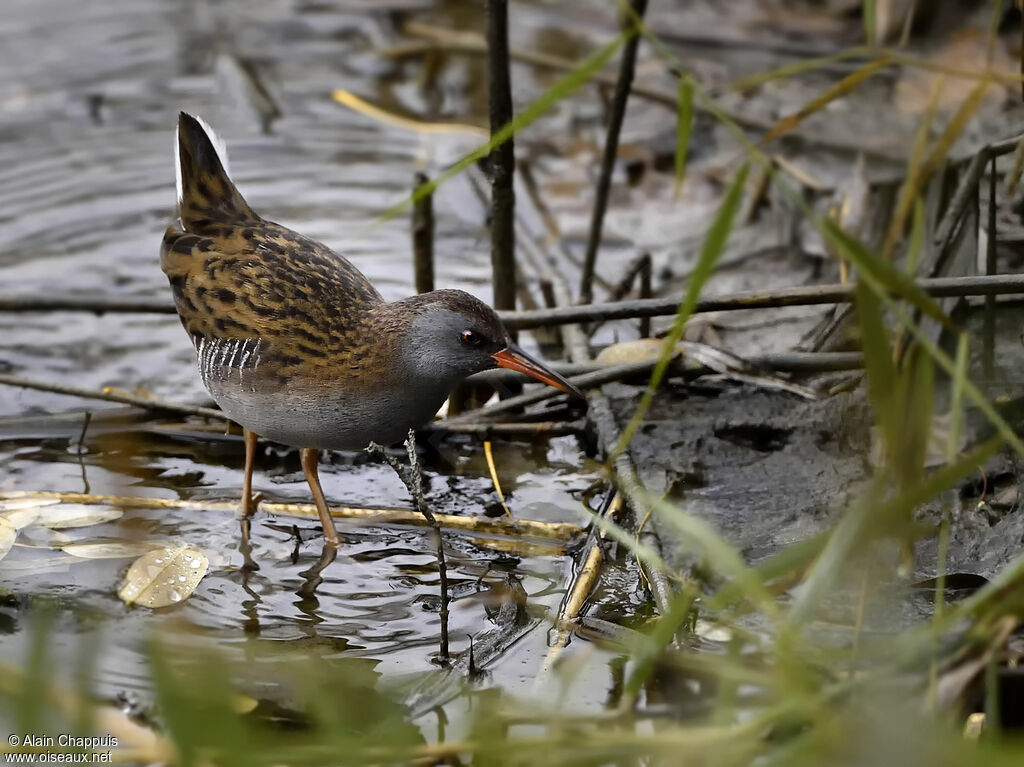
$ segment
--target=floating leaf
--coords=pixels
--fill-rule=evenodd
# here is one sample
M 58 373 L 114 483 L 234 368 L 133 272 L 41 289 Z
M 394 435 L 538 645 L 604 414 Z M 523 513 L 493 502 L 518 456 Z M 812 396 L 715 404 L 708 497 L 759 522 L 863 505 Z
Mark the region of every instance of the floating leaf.
M 72 543 L 74 539 L 68 534 L 55 529 L 31 524 L 20 531 L 19 545 L 33 548 L 50 549 L 59 549 L 64 545 Z
M 39 509 L 35 507 L 10 510 L 0 513 L 0 519 L 4 520 L 14 528 L 19 530 L 32 524 L 36 521 L 39 515 Z
M 42 507 L 60 505 L 60 499 L 30 495 L 22 497 L 7 498 L 0 501 L 0 518 L 4 519 L 16 529 L 21 529 L 36 522 Z
M 11 549 L 17 536 L 17 529 L 9 522 L 4 518 L 0 516 L 0 559 L 3 559 Z
M 36 495 L 30 493 L 11 497 L 11 494 L 5 494 L 7 497 L 0 501 L 0 512 L 4 512 L 22 509 L 34 509 L 46 506 L 56 505 L 61 503 L 60 499 L 51 497 Z
M 153 608 L 165 607 L 181 602 L 192 593 L 207 571 L 209 563 L 208 558 L 199 550 L 186 545 L 174 548 L 163 548 L 151 551 L 132 563 L 118 592 L 118 596 L 128 604 L 138 604 Z
M 138 557 L 154 550 L 157 544 L 127 540 L 108 540 L 104 541 L 73 542 L 58 546 L 64 552 L 83 559 L 108 559 Z
M 58 506 L 48 506 L 39 510 L 38 525 L 55 529 L 84 527 L 116 520 L 123 515 L 123 511 L 108 506 L 83 504 L 62 504 Z
M 10 579 L 16 575 L 23 575 L 29 577 L 34 577 L 46 574 L 64 573 L 69 571 L 70 563 L 77 561 L 73 556 L 49 551 L 34 555 L 25 555 L 21 552 L 22 547 L 19 540 L 19 556 L 6 560 L 0 561 L 0 568 L 5 578 Z

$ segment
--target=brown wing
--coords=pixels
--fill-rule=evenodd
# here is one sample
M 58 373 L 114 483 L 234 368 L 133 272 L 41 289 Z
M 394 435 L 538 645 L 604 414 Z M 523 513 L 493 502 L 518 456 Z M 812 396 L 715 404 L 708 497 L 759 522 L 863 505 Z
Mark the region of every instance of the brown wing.
M 366 324 L 368 311 L 382 303 L 381 295 L 347 259 L 314 241 L 274 223 L 260 220 L 236 224 L 205 223 L 201 233 L 182 231 L 171 226 L 165 233 L 161 250 L 161 266 L 169 280 L 181 321 L 197 346 L 200 340 L 261 339 L 264 350 L 263 357 L 279 376 L 298 375 L 300 363 L 306 375 L 326 374 L 342 349 L 358 358 L 373 341 Z

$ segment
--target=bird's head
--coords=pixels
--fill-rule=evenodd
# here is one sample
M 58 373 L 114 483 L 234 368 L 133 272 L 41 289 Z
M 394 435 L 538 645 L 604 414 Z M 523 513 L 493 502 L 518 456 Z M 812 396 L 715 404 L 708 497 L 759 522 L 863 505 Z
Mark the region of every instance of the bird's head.
M 537 380 L 561 390 L 582 397 L 582 392 L 542 362 L 530 356 L 512 342 L 507 331 L 494 310 L 470 294 L 457 290 L 437 290 L 398 302 L 411 307 L 411 318 L 402 351 L 407 358 L 407 363 L 419 376 L 453 386 L 463 379 L 475 373 L 498 367 L 519 371 Z

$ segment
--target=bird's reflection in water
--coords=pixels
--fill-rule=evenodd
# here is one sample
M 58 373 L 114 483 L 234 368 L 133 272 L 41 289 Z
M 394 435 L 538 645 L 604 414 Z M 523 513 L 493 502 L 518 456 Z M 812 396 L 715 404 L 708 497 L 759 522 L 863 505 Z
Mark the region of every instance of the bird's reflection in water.
M 243 563 L 240 569 L 241 587 L 249 597 L 241 602 L 243 617 L 243 631 L 250 636 L 259 636 L 261 629 L 259 619 L 258 608 L 262 601 L 261 597 L 257 594 L 250 582 L 251 576 L 259 570 L 259 566 L 252 557 L 252 547 L 250 538 L 251 526 L 251 517 L 244 516 L 240 518 L 240 544 L 239 549 L 243 559 Z
M 296 608 L 309 616 L 311 620 L 309 626 L 314 626 L 324 619 L 317 614 L 320 603 L 315 591 L 323 581 L 322 573 L 337 557 L 338 549 L 325 541 L 317 562 L 300 574 L 304 579 L 302 585 L 295 591 L 299 599 L 295 604 Z

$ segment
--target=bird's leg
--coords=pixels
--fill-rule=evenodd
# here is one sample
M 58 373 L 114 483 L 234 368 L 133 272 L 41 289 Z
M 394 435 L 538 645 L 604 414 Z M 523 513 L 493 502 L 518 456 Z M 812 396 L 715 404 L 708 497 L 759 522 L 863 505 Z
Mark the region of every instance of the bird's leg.
M 262 493 L 252 494 L 252 478 L 254 467 L 255 457 L 258 440 L 258 435 L 248 429 L 244 429 L 245 459 L 242 496 L 240 508 L 240 512 L 243 518 L 248 518 L 255 512 L 259 503 L 262 499 Z
M 244 428 L 245 462 L 242 496 L 240 506 L 240 513 L 241 543 L 240 550 L 243 557 L 243 565 L 241 569 L 244 580 L 250 572 L 256 572 L 259 568 L 252 556 L 252 548 L 250 540 L 251 518 L 262 498 L 262 494 L 252 495 L 252 480 L 258 436 L 254 433 Z
M 311 491 L 321 522 L 325 538 L 329 546 L 336 547 L 340 544 L 335 525 L 321 487 L 318 475 L 318 459 L 319 451 L 315 449 L 304 448 L 300 450 L 301 464 Z
M 440 662 L 447 664 L 449 660 L 448 615 L 448 591 L 447 570 L 440 525 L 427 504 L 423 487 L 423 477 L 416 450 L 415 431 L 410 428 L 405 444 L 409 460 L 409 467 L 405 466 L 382 446 L 374 442 L 370 443 L 365 451 L 372 456 L 381 459 L 394 470 L 412 497 L 418 510 L 423 516 L 432 530 L 437 558 L 441 596 L 440 607 Z

